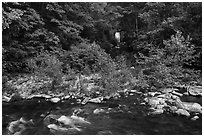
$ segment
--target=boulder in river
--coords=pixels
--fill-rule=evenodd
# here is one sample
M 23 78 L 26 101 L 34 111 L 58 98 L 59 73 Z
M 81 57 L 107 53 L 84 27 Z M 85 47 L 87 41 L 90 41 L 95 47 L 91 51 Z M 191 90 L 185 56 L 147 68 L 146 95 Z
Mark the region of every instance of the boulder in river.
M 50 101 L 54 103 L 58 103 L 60 100 L 60 98 L 56 98 L 58 97 L 50 99 Z
M 11 98 L 6 96 L 3 96 L 2 99 L 3 102 L 9 102 Z
M 99 98 L 94 98 L 89 100 L 88 102 L 95 103 L 101 103 L 103 99 L 103 97 L 97 97 Z
M 190 115 L 190 114 L 187 110 L 183 109 L 177 109 L 179 110 L 175 111 L 176 114 L 185 116 L 189 117 Z
M 95 114 L 97 114 L 105 112 L 105 110 L 103 109 L 96 109 L 92 112 Z
M 74 127 L 68 128 L 59 126 L 55 124 L 51 124 L 47 126 L 50 130 L 51 133 L 56 134 L 69 134 L 76 133 L 77 132 L 82 130 L 76 127 Z
M 197 103 L 187 102 L 183 102 L 183 104 L 186 110 L 190 111 L 191 112 L 195 112 L 202 113 L 202 109 L 201 105 Z
M 174 112 L 179 109 L 175 106 L 171 106 L 170 109 L 173 113 Z
M 190 119 L 194 121 L 200 118 L 197 116 L 195 116 Z
M 202 96 L 202 86 L 189 86 L 187 89 L 187 91 L 190 95 L 195 96 Z
M 161 98 L 151 97 L 149 98 L 145 98 L 145 100 L 149 105 L 153 107 L 157 107 L 157 105 L 162 104 L 166 103 L 165 102 L 165 100 Z
M 158 92 L 148 92 L 148 96 L 149 95 L 153 97 L 156 95 L 160 95 L 162 93 Z
M 58 118 L 59 118 L 59 116 L 51 114 L 47 115 L 44 119 L 43 122 L 46 126 L 53 123 L 56 123 Z
M 108 130 L 103 130 L 105 131 L 100 131 L 96 134 L 99 135 L 112 135 L 112 132 Z
M 150 114 L 155 115 L 161 114 L 165 111 L 162 109 L 157 109 L 152 112 L 150 112 Z
M 162 93 L 170 93 L 176 90 L 173 88 L 165 88 L 160 90 Z
M 183 96 L 183 94 L 175 91 L 173 91 L 172 94 L 182 97 L 180 96 Z
M 76 116 L 73 115 L 69 117 L 67 116 L 63 116 L 65 115 L 62 116 L 56 120 L 59 120 L 57 121 L 64 124 L 65 125 L 75 126 L 75 124 L 79 125 L 86 124 L 90 124 L 90 122 L 86 121 L 84 118 Z
M 11 134 L 19 135 L 28 128 L 32 125 L 34 124 L 32 120 L 32 119 L 28 121 L 27 121 L 23 118 L 22 117 L 18 120 L 14 121 L 9 124 L 8 129 Z

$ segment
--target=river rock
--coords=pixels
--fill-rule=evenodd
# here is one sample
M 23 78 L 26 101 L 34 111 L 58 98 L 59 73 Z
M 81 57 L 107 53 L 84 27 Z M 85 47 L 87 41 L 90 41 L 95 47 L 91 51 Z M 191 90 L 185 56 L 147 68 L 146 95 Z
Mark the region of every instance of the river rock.
M 177 108 L 184 109 L 185 109 L 185 107 L 183 103 L 180 99 L 181 98 L 175 98 L 177 99 L 173 102 L 176 104 Z
M 156 115 L 161 114 L 165 111 L 162 109 L 156 109 L 156 110 L 150 113 L 151 114 Z
M 182 93 L 179 93 L 175 91 L 173 91 L 172 94 L 182 97 L 180 96 L 184 96 L 183 95 Z
M 145 99 L 145 100 L 150 106 L 155 107 L 160 104 L 160 100 L 158 98 L 153 97 L 149 98 Z
M 136 90 L 130 90 L 130 92 L 135 93 L 139 92 Z
M 175 106 L 171 106 L 170 109 L 173 113 L 174 112 L 179 109 Z
M 194 121 L 200 118 L 197 116 L 195 116 L 190 119 Z
M 161 90 L 159 90 L 163 93 L 170 93 L 174 91 L 174 89 L 172 88 L 165 88 Z
M 190 114 L 187 110 L 181 109 L 177 109 L 179 110 L 175 111 L 176 114 L 185 116 L 189 117 L 190 115 Z
M 59 125 L 53 124 L 51 124 L 47 126 L 50 130 L 51 133 L 56 134 L 64 134 L 70 131 L 67 129 L 68 128 L 57 126 Z
M 176 95 L 171 95 L 171 98 L 174 100 L 181 99 Z
M 132 96 L 135 94 L 131 93 L 128 95 Z
M 35 124 L 33 122 L 31 118 L 29 121 L 23 120 L 25 119 L 21 117 L 19 120 L 14 121 L 9 124 L 8 129 L 10 133 L 15 135 L 19 135 L 24 131 L 28 128 L 26 127 L 29 127 Z
M 58 120 L 58 122 L 65 124 L 63 125 L 68 125 L 74 127 L 76 123 L 78 125 L 85 124 L 90 124 L 90 122 L 86 121 L 84 118 L 76 116 L 73 115 L 69 117 L 67 116 L 63 116 L 65 115 L 62 116 L 56 120 Z
M 70 98 L 70 95 L 66 95 L 63 99 L 65 99 L 65 100 Z
M 87 97 L 80 103 L 84 105 L 91 99 L 88 97 Z
M 99 98 L 94 98 L 89 100 L 88 102 L 95 103 L 101 103 L 103 99 L 102 97 L 97 97 Z
M 105 110 L 103 109 L 96 109 L 92 112 L 95 114 L 97 114 L 105 112 Z
M 161 94 L 155 97 L 159 98 L 167 98 L 167 95 L 165 94 Z
M 200 104 L 196 103 L 187 102 L 183 102 L 183 104 L 186 110 L 191 111 L 189 112 L 193 112 L 202 113 L 202 108 Z
M 80 115 L 85 114 L 85 110 L 80 108 L 76 108 L 75 110 L 74 108 L 73 115 L 79 116 L 77 115 Z
M 58 130 L 60 128 L 55 124 L 49 124 L 47 127 L 50 129 L 54 130 Z
M 59 118 L 59 116 L 51 114 L 49 115 L 48 115 L 44 118 L 43 123 L 43 124 L 47 126 L 48 125 L 54 123 L 56 123 L 58 118 Z
M 159 92 L 148 92 L 148 96 L 149 95 L 153 97 Z
M 56 98 L 58 97 L 50 99 L 50 101 L 54 103 L 58 103 L 60 100 L 60 98 Z
M 3 102 L 9 102 L 11 98 L 6 96 L 3 96 L 2 99 Z
M 100 131 L 96 134 L 99 135 L 112 135 L 112 132 L 108 130 L 104 130 L 106 131 Z
M 158 105 L 157 104 L 156 109 L 163 109 L 164 105 Z
M 195 96 L 202 96 L 202 86 L 189 86 L 187 89 L 187 91 L 190 95 Z

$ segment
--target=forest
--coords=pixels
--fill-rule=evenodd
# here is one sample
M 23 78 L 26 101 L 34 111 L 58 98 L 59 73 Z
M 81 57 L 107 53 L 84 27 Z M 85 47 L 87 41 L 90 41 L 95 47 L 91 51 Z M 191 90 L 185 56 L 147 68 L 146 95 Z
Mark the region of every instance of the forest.
M 202 18 L 202 2 L 196 2 L 2 2 L 2 9 L 2 121 L 2 134 L 9 134 L 130 134 L 202 134 Z M 152 120 L 156 117 L 156 121 L 164 121 L 152 129 Z M 165 129 L 165 120 L 168 122 L 177 121 Z M 120 34 L 120 38 L 116 38 L 116 33 Z M 123 117 L 121 121 L 117 121 L 119 117 Z M 132 108 L 131 103 L 137 104 Z M 194 122 L 191 126 L 187 124 Z M 130 128 L 131 124 L 136 126 Z M 141 123 L 147 121 L 145 125 Z M 177 130 L 172 131 L 175 127 Z

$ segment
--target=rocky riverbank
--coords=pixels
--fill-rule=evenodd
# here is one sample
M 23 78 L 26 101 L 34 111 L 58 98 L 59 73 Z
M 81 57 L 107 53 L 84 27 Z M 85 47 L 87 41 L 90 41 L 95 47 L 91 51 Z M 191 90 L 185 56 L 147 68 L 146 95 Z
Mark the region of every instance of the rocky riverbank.
M 44 100 L 44 102 L 49 102 L 53 104 L 63 103 L 69 100 L 74 100 L 76 104 L 84 106 L 89 103 L 99 104 L 103 104 L 110 100 L 118 100 L 122 97 L 125 98 L 133 96 L 138 98 L 140 98 L 139 104 L 135 104 L 140 106 L 144 105 L 148 107 L 147 115 L 151 116 L 167 114 L 172 113 L 170 114 L 176 115 L 190 119 L 193 121 L 201 119 L 202 113 L 202 98 L 202 86 L 178 86 L 176 87 L 159 89 L 153 92 L 153 91 L 135 89 L 134 87 L 131 88 L 126 85 L 127 88 L 107 95 L 102 94 L 103 88 L 97 85 L 96 81 L 101 78 L 100 75 L 94 74 L 96 75 L 86 76 L 76 77 L 72 79 L 67 79 L 64 76 L 62 84 L 57 86 L 55 91 L 51 91 L 47 89 L 48 85 L 51 83 L 50 79 L 39 80 L 37 77 L 29 77 L 19 78 L 15 80 L 8 81 L 6 84 L 11 89 L 16 91 L 14 92 L 3 92 L 3 105 L 15 103 L 19 103 L 19 105 L 30 105 L 29 104 L 29 100 Z M 78 128 L 85 123 L 86 125 L 92 124 L 84 118 L 84 114 L 92 115 L 96 115 L 122 112 L 123 113 L 131 113 L 128 108 L 128 107 L 124 105 L 116 104 L 116 108 L 109 107 L 107 108 L 97 108 L 91 109 L 91 112 L 86 112 L 86 109 L 77 109 L 73 110 L 72 115 L 42 114 L 44 125 L 54 134 L 76 134 L 83 129 Z M 23 117 L 10 123 L 7 128 L 11 134 L 20 134 L 24 132 L 28 127 L 33 125 L 32 119 L 24 120 Z M 192 96 L 195 100 L 185 100 L 182 98 L 187 98 Z M 16 130 L 15 128 L 20 126 L 21 125 L 20 129 Z M 98 134 L 104 134 L 102 131 Z M 58 110 L 62 109 L 59 106 Z M 26 100 L 28 102 L 25 104 Z M 74 104 L 73 102 L 70 104 Z M 110 133 L 109 131 L 106 133 Z M 90 93 L 92 94 L 85 94 Z

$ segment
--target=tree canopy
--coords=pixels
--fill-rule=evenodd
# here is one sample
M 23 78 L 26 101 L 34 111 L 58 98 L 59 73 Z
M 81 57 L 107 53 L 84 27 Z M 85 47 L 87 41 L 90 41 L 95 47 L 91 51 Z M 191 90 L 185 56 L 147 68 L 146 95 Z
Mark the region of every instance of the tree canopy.
M 183 59 L 185 65 L 188 67 L 200 69 L 202 64 L 201 61 L 202 35 L 201 31 L 202 25 L 202 4 L 198 2 L 185 2 L 179 3 L 157 2 L 119 2 L 115 3 L 107 2 L 99 2 L 95 3 L 91 2 L 78 3 L 72 2 L 36 2 L 4 2 L 2 5 L 2 31 L 3 67 L 3 71 L 22 71 L 22 68 L 26 68 L 26 59 L 31 58 L 43 51 L 47 51 L 56 54 L 65 51 L 72 51 L 71 47 L 79 45 L 81 43 L 89 43 L 96 42 L 107 53 L 114 57 L 121 54 L 132 53 L 138 56 L 142 54 L 145 56 L 150 57 L 152 50 L 166 50 L 168 46 L 164 41 L 168 41 L 172 35 L 176 35 L 178 32 L 194 46 L 193 53 L 188 55 L 192 58 Z M 121 40 L 119 49 L 116 48 L 117 44 L 114 34 L 118 30 L 121 34 Z

